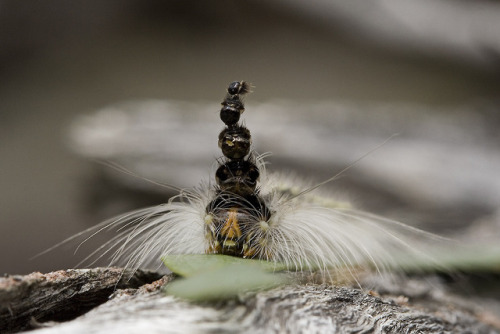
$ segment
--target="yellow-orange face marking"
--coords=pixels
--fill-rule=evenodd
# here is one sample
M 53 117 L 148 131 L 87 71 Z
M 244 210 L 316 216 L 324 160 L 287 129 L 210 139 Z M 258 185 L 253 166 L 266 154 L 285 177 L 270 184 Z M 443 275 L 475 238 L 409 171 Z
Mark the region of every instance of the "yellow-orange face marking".
M 221 246 L 219 242 L 217 241 L 213 241 L 215 242 L 211 242 L 205 252 L 207 254 L 219 254 L 221 251 Z
M 238 238 L 241 237 L 241 232 L 238 221 L 238 210 L 236 209 L 231 209 L 230 211 L 229 209 L 228 217 L 222 228 L 220 233 L 227 238 L 231 238 L 232 239 L 236 237 Z
M 254 256 L 256 252 L 256 249 L 253 247 L 248 247 L 247 243 L 246 245 L 245 243 L 243 246 L 244 253 L 244 257 L 249 258 L 255 257 Z

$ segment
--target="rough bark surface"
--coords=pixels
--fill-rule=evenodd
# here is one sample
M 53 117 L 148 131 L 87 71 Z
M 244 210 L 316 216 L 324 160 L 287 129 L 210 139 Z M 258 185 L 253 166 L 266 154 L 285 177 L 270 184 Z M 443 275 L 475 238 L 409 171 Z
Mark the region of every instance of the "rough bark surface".
M 120 269 L 98 269 L 89 270 L 72 270 L 43 274 L 37 273 L 25 276 L 13 276 L 0 279 L 0 325 L 3 332 L 12 332 L 35 327 L 38 334 L 67 333 L 309 333 L 499 333 L 500 321 L 494 309 L 499 303 L 468 300 L 449 294 L 438 284 L 419 279 L 405 280 L 385 286 L 383 282 L 376 283 L 374 290 L 366 292 L 352 288 L 313 284 L 305 285 L 291 285 L 268 291 L 241 294 L 238 299 L 219 303 L 193 304 L 164 294 L 160 289 L 174 277 L 166 276 L 150 284 L 142 284 L 155 277 L 152 273 L 137 272 L 129 281 L 123 281 Z M 75 318 L 89 309 L 88 313 Z
M 38 322 L 50 321 L 66 321 L 74 318 L 105 302 L 115 289 L 130 288 L 137 288 L 160 277 L 154 272 L 139 271 L 132 273 L 116 268 L 97 268 L 95 269 L 63 270 L 44 274 L 37 272 L 23 276 L 12 275 L 0 278 L 0 332 L 13 332 L 29 328 Z

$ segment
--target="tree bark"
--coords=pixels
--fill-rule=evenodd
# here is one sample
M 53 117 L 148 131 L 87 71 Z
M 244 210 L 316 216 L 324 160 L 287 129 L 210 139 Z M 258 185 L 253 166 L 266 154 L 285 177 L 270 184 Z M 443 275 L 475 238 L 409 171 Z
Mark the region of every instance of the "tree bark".
M 36 322 L 55 321 L 67 321 L 87 312 L 96 306 L 107 301 L 108 297 L 117 289 L 132 288 L 137 288 L 160 277 L 157 273 L 140 271 L 133 273 L 117 268 L 97 268 L 95 269 L 63 270 L 44 274 L 37 272 L 23 276 L 7 276 L 0 279 L 0 332 L 9 333 L 31 328 Z
M 495 310 L 500 310 L 499 302 L 466 299 L 446 292 L 444 287 L 435 280 L 429 284 L 428 278 L 404 279 L 388 284 L 385 280 L 372 281 L 373 290 L 363 291 L 359 289 L 321 284 L 297 284 L 255 293 L 243 293 L 233 300 L 214 303 L 192 303 L 164 294 L 161 288 L 175 277 L 171 274 L 153 282 L 159 276 L 155 273 L 139 271 L 134 274 L 115 268 L 98 268 L 89 270 L 73 270 L 59 271 L 47 274 L 34 273 L 26 276 L 10 276 L 0 279 L 0 327 L 4 333 L 15 332 L 37 327 L 37 334 L 70 333 L 223 333 L 499 333 L 500 320 Z

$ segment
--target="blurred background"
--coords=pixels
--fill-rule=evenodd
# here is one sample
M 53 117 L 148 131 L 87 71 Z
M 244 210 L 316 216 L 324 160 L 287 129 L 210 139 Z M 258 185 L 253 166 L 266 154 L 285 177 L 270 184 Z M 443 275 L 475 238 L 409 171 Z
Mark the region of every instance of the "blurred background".
M 0 272 L 14 274 L 70 268 L 78 262 L 72 254 L 77 244 L 72 244 L 30 261 L 32 256 L 76 233 L 123 211 L 164 202 L 172 193 L 95 161 L 114 162 L 144 177 L 185 187 L 212 176 L 214 159 L 220 155 L 216 142 L 222 124 L 217 116 L 228 82 L 245 79 L 255 84 L 254 93 L 248 96 L 244 118 L 254 137 L 254 148 L 260 152 L 273 151 L 271 170 L 290 170 L 315 182 L 328 178 L 397 132 L 398 136 L 351 168 L 341 180 L 327 187 L 337 195 L 344 195 L 363 208 L 446 235 L 473 235 L 494 245 L 499 239 L 500 163 L 498 128 L 500 124 L 500 3 L 493 1 L 423 0 L 365 0 L 195 1 L 124 0 L 118 1 L 29 1 L 1 0 L 0 9 Z

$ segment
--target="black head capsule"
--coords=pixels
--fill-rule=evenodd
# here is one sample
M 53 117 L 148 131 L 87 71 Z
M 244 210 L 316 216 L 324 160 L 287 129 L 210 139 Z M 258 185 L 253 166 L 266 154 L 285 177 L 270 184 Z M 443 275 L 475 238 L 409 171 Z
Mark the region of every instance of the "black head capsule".
M 241 159 L 250 153 L 251 139 L 250 131 L 246 128 L 242 126 L 235 125 L 234 127 L 224 129 L 219 135 L 219 139 L 218 143 L 225 157 L 232 159 Z
M 244 109 L 241 103 L 241 108 L 236 107 L 233 105 L 223 105 L 220 112 L 220 117 L 223 122 L 228 126 L 234 125 L 235 124 L 239 121 L 241 113 L 245 110 Z
M 239 121 L 240 117 L 244 110 L 244 105 L 241 99 L 240 95 L 243 95 L 249 92 L 250 85 L 243 81 L 239 82 L 235 82 L 231 83 L 227 89 L 228 93 L 222 103 L 221 103 L 223 107 L 221 108 L 220 115 L 221 120 L 228 126 L 234 125 Z
M 231 193 L 243 198 L 252 194 L 256 191 L 257 181 L 259 177 L 259 170 L 252 162 L 243 160 L 233 160 L 235 161 L 230 161 L 220 166 L 216 172 L 216 180 L 222 192 Z
M 237 82 L 239 81 L 235 81 L 230 84 L 227 90 L 230 95 L 241 94 L 245 94 L 249 92 L 250 90 L 250 86 L 247 82 L 243 81 Z

